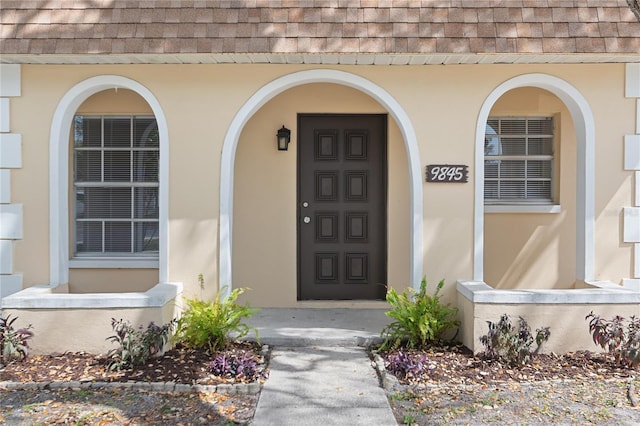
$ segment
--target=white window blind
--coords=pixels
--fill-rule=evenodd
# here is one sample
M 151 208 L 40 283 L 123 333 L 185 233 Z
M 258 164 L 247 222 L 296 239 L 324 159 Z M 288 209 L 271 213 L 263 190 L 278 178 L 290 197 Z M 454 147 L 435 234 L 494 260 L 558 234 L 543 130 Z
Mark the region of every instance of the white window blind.
M 143 116 L 99 116 L 77 115 L 74 120 L 74 225 L 75 256 L 106 256 L 110 257 L 131 256 L 158 256 L 158 186 L 159 135 L 155 118 Z
M 485 137 L 485 178 L 484 182 L 485 204 L 549 204 L 553 203 L 554 125 L 552 117 L 490 117 L 487 123 Z

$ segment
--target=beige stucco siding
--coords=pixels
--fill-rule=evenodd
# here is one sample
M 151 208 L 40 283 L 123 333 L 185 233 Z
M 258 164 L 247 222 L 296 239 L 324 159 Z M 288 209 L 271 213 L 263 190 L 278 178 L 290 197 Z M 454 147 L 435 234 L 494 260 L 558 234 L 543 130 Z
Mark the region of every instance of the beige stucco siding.
M 633 266 L 633 244 L 623 242 L 623 207 L 634 206 L 634 192 L 633 171 L 625 170 L 624 135 L 635 134 L 636 113 L 634 109 L 635 98 L 624 98 L 624 80 L 620 83 L 616 78 L 603 76 L 594 86 L 589 99 L 596 121 L 596 180 L 595 217 L 596 221 L 595 238 L 595 278 L 599 280 L 610 280 L 620 284 L 620 278 L 634 278 Z
M 287 74 L 314 67 L 285 65 L 90 65 L 60 66 L 22 65 L 22 97 L 11 99 L 11 129 L 22 135 L 23 167 L 12 171 L 11 186 L 12 202 L 24 205 L 24 238 L 14 244 L 14 271 L 23 274 L 25 287 L 49 281 L 49 131 L 57 103 L 74 85 L 90 77 L 107 74 L 125 76 L 145 86 L 156 97 L 166 117 L 169 134 L 169 281 L 184 282 L 186 296 L 199 294 L 197 275 L 205 275 L 205 296 L 213 295 L 217 289 L 220 170 L 224 137 L 236 113 L 249 98 L 264 85 Z M 631 276 L 632 245 L 621 243 L 621 209 L 632 204 L 632 173 L 623 170 L 623 135 L 635 133 L 635 102 L 624 97 L 624 64 L 594 65 L 468 65 L 446 66 L 348 66 L 335 68 L 366 78 L 391 95 L 403 108 L 417 136 L 420 167 L 438 162 L 470 165 L 470 181 L 465 184 L 423 184 L 423 271 L 432 282 L 444 278 L 450 283 L 473 275 L 475 128 L 479 110 L 490 92 L 507 79 L 527 73 L 544 73 L 565 80 L 582 94 L 594 114 L 596 138 L 595 237 L 595 277 L 618 283 Z M 246 125 L 237 150 L 233 257 L 236 285 L 255 288 L 247 296 L 252 304 L 260 306 L 267 291 L 279 294 L 267 303 L 295 304 L 295 260 L 295 114 L 310 111 L 313 105 L 324 112 L 341 112 L 362 109 L 358 112 L 384 112 L 378 103 L 352 89 L 314 85 L 289 89 L 262 107 Z M 397 125 L 390 118 L 389 127 L 390 207 L 389 278 L 398 288 L 408 284 L 409 238 L 405 216 L 408 202 L 406 156 Z M 548 280 L 563 284 L 571 280 L 555 254 L 569 254 L 568 264 L 574 263 L 575 249 L 568 223 L 561 242 L 540 258 L 544 265 L 553 256 L 554 275 Z M 293 131 L 293 143 L 288 153 L 275 152 L 275 132 L 283 123 Z M 534 237 L 539 217 L 529 222 L 526 215 L 519 219 Z M 451 284 L 444 297 L 453 301 L 455 290 Z M 272 244 L 269 257 L 262 258 L 267 244 Z M 261 201 L 248 199 L 243 191 L 249 191 Z M 308 94 L 320 97 L 313 102 L 302 97 Z M 568 206 L 557 218 L 571 214 Z M 262 206 L 260 213 L 252 211 L 255 205 Z M 561 189 L 561 203 L 565 205 L 565 193 Z M 537 272 L 540 263 L 527 268 Z M 260 244 L 252 244 L 252 238 L 260 238 Z M 244 222 L 250 233 L 239 227 Z
M 58 353 L 63 350 L 73 352 L 84 351 L 104 354 L 118 346 L 106 339 L 115 334 L 111 326 L 112 319 L 129 321 L 134 328 L 145 327 L 151 322 L 158 324 L 166 324 L 177 314 L 176 302 L 172 300 L 163 306 L 143 308 L 115 308 L 101 309 L 97 308 L 43 309 L 5 309 L 2 313 L 19 319 L 18 326 L 32 325 L 34 333 L 32 340 L 30 340 L 31 354 L 45 354 Z
M 69 274 L 69 293 L 95 293 L 140 292 L 144 292 L 152 288 L 158 281 L 158 268 L 128 268 L 124 269 L 112 268 L 71 268 Z
M 492 109 L 491 116 L 501 117 L 510 116 L 522 117 L 527 116 L 554 117 L 556 136 L 554 142 L 554 174 L 555 194 L 554 203 L 560 206 L 560 213 L 485 213 L 484 259 L 485 282 L 495 288 L 573 288 L 576 278 L 576 145 L 574 125 L 569 112 L 557 97 L 544 90 L 532 88 L 524 88 L 510 91 L 501 97 Z
M 638 306 L 634 304 L 543 304 L 475 304 L 459 295 L 459 305 L 464 314 L 464 320 L 461 326 L 459 337 L 462 343 L 476 353 L 481 352 L 485 349 L 479 338 L 489 333 L 487 321 L 498 322 L 502 314 L 508 314 L 512 324 L 516 327 L 519 316 L 525 318 L 534 335 L 539 328 L 550 327 L 550 339 L 540 347 L 542 353 L 554 353 L 558 354 L 580 350 L 602 351 L 594 344 L 589 329 L 589 325 L 585 317 L 592 312 L 606 319 L 610 319 L 618 315 L 627 318 L 638 313 Z M 536 347 L 535 342 L 531 349 Z
M 120 114 L 143 115 L 152 115 L 153 113 L 150 107 L 142 97 L 133 91 L 125 89 L 111 89 L 96 93 L 85 100 L 77 109 L 77 114 L 96 114 L 115 115 Z

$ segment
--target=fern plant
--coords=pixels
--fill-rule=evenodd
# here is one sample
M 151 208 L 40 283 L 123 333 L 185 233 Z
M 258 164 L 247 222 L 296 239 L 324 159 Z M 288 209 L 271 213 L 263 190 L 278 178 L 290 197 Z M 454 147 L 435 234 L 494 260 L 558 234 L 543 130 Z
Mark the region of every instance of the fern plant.
M 238 288 L 233 290 L 227 298 L 223 300 L 219 291 L 213 301 L 206 301 L 198 299 L 186 299 L 187 307 L 178 321 L 175 335 L 176 341 L 188 347 L 196 349 L 206 349 L 211 353 L 224 348 L 232 339 L 244 337 L 252 330 L 243 320 L 252 316 L 258 310 L 250 308 L 248 304 L 243 306 L 236 303 L 237 299 L 246 289 Z M 257 329 L 253 329 L 257 339 L 258 335 Z
M 440 281 L 433 296 L 427 293 L 427 280 L 423 278 L 418 292 L 410 288 L 399 294 L 395 289 L 390 287 L 387 292 L 386 299 L 392 309 L 384 313 L 395 320 L 384 328 L 381 334 L 384 340 L 380 349 L 396 348 L 403 345 L 409 348 L 421 348 L 432 342 L 439 340 L 445 332 L 459 326 L 460 322 L 456 319 L 458 308 L 442 304 L 439 293 L 445 283 L 444 279 Z

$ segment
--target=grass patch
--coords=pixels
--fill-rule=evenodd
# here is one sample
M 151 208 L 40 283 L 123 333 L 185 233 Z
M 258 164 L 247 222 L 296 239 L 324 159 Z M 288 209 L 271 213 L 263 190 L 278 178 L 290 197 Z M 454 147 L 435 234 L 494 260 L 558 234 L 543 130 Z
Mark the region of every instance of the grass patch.
M 415 396 L 413 393 L 406 391 L 401 391 L 393 394 L 389 395 L 389 398 L 393 401 L 409 401 L 415 398 Z

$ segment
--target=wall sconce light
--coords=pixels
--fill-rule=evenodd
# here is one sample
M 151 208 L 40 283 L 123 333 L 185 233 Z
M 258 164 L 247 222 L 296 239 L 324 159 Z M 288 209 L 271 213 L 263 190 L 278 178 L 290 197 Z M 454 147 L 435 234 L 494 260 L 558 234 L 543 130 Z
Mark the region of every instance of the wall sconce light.
M 291 131 L 288 129 L 284 127 L 284 124 L 281 129 L 278 130 L 277 135 L 277 147 L 279 151 L 287 151 L 288 149 L 288 145 L 290 142 L 290 137 Z

